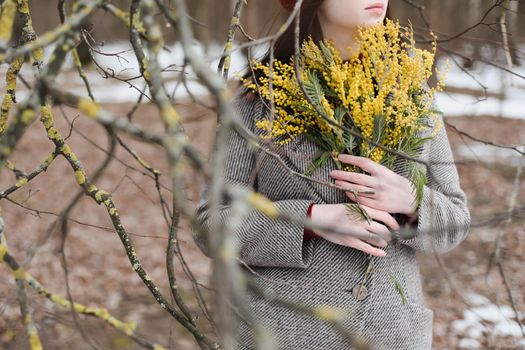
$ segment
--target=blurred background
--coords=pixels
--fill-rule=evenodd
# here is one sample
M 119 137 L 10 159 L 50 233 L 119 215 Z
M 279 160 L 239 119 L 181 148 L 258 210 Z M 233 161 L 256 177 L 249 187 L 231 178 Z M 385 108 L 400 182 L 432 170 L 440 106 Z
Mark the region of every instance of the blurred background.
M 508 117 L 515 117 L 520 113 L 519 102 L 516 97 L 523 91 L 523 58 L 525 39 L 524 0 L 466 0 L 462 1 L 444 0 L 405 0 L 390 2 L 391 15 L 405 24 L 411 23 L 416 32 L 428 40 L 428 26 L 438 37 L 439 48 L 437 66 L 443 68 L 443 58 L 447 57 L 452 63 L 451 71 L 447 81 L 449 94 L 439 96 L 440 105 L 447 114 L 481 113 L 490 109 L 492 114 Z M 93 58 L 102 65 L 126 76 L 131 76 L 139 71 L 133 63 L 133 54 L 130 50 L 128 30 L 110 14 L 100 8 L 91 16 L 86 26 L 92 37 L 92 46 L 99 45 L 100 52 L 108 56 L 96 53 L 91 57 L 85 43 L 79 49 L 82 61 L 93 64 Z M 216 66 L 224 45 L 231 16 L 236 1 L 210 0 L 188 1 L 195 38 L 195 46 L 208 55 L 212 67 Z M 252 38 L 258 38 L 275 32 L 286 18 L 287 12 L 281 9 L 277 0 L 264 1 L 251 1 L 243 7 L 241 18 L 242 27 Z M 32 12 L 39 14 L 32 19 L 37 33 L 42 33 L 55 27 L 60 23 L 55 0 L 30 1 Z M 163 25 L 167 46 L 160 56 L 166 66 L 183 66 L 183 55 L 175 33 L 160 15 L 157 20 Z M 108 88 L 106 80 L 96 94 L 99 100 L 134 100 L 139 94 L 128 90 L 121 94 L 106 94 Z M 246 50 L 233 52 L 233 71 L 239 71 L 246 67 Z M 130 0 L 110 1 L 121 9 L 128 9 Z M 247 42 L 246 38 L 238 32 L 235 42 Z M 507 35 L 504 42 L 501 23 L 502 15 Z M 179 86 L 175 92 L 185 97 L 184 88 Z M 262 45 L 256 53 L 262 54 L 266 46 Z M 203 92 L 196 85 L 195 93 Z M 186 71 L 191 81 L 191 69 Z M 118 52 L 123 59 L 114 56 Z M 475 96 L 474 100 L 464 95 Z M 127 84 L 117 84 L 125 88 Z
M 525 141 L 525 0 L 390 0 L 391 13 L 404 24 L 411 23 L 420 38 L 427 38 L 430 27 L 438 38 L 437 68 L 443 69 L 446 59 L 451 63 L 444 90 L 436 96 L 438 108 L 443 111 L 462 186 L 467 194 L 472 215 L 471 235 L 457 249 L 443 256 L 420 255 L 427 305 L 434 310 L 434 349 L 525 349 L 525 267 L 524 183 L 521 168 L 524 163 Z M 107 308 L 118 319 L 137 323 L 137 334 L 174 349 L 199 349 L 188 332 L 160 308 L 131 267 L 105 209 L 84 196 L 79 200 L 71 213 L 66 241 L 56 217 L 75 196 L 78 190 L 73 173 L 65 160 L 59 156 L 48 170 L 0 203 L 10 252 L 32 275 L 53 292 L 64 296 L 68 293 L 79 303 Z M 165 260 L 168 225 L 163 215 L 158 193 L 169 196 L 169 170 L 165 154 L 159 147 L 122 135 L 124 141 L 163 174 L 160 188 L 122 147 L 118 148 L 96 185 L 110 193 L 145 269 L 161 290 L 169 295 Z M 85 40 L 78 49 L 95 98 L 104 108 L 153 132 L 161 132 L 163 127 L 155 107 L 145 101 L 135 108 L 145 87 L 144 82 L 133 80 L 140 72 L 130 44 L 128 29 L 107 11 L 99 9 L 87 20 Z M 192 142 L 203 154 L 208 155 L 215 135 L 216 115 L 212 99 L 188 66 L 183 68 L 184 54 L 174 29 L 159 15 L 157 19 L 163 28 L 166 46 L 159 55 L 165 86 Z M 69 311 L 28 290 L 29 304 L 45 349 L 93 349 L 93 344 L 102 349 L 142 349 L 138 344 L 98 319 L 83 317 L 76 322 Z M 226 40 L 228 28 L 236 0 L 195 0 L 187 3 L 196 40 L 194 44 L 215 71 Z M 69 107 L 53 107 L 56 123 L 90 176 L 106 158 L 110 142 L 102 126 Z M 175 265 L 181 293 L 196 312 L 200 301 L 195 285 L 200 285 L 204 300 L 211 300 L 210 283 L 211 263 L 193 243 L 188 223 L 181 220 L 179 242 L 183 254 Z M 15 282 L 3 265 L 0 274 L 0 349 L 29 349 L 16 298 Z M 259 38 L 276 32 L 287 17 L 276 0 L 248 1 L 242 9 L 241 25 L 250 37 Z M 40 124 L 36 122 L 29 127 L 10 159 L 20 169 L 29 172 L 36 168 L 53 148 Z M 60 25 L 56 0 L 33 0 L 29 2 L 36 34 L 40 35 Z M 69 56 L 56 81 L 68 92 L 88 97 L 85 87 Z M 243 71 L 247 62 L 245 50 L 233 51 L 230 77 L 234 86 L 234 73 Z M 198 177 L 188 171 L 186 177 L 189 198 L 195 203 L 202 185 Z M 0 169 L 0 191 L 13 185 L 17 178 L 6 169 Z M 19 75 L 30 85 L 35 81 L 32 66 L 25 64 Z M 16 93 L 18 101 L 23 101 L 31 90 L 19 82 Z M 4 93 L 7 64 L 0 66 L 0 92 Z M 130 1 L 109 2 L 125 11 L 129 11 Z M 211 331 L 205 316 L 199 313 L 199 326 Z M 233 47 L 248 40 L 237 30 Z M 54 48 L 52 44 L 44 51 L 47 59 Z M 262 46 L 255 51 L 259 56 L 267 47 Z M 521 209 L 507 216 L 509 208 Z M 181 84 L 180 75 L 187 77 Z

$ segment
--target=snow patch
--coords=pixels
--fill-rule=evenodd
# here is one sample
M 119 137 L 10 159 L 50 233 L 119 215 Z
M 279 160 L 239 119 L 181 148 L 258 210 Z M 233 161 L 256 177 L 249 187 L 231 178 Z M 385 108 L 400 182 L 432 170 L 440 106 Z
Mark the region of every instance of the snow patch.
M 466 73 L 451 60 L 450 70 L 446 77 L 445 85 L 454 89 L 465 89 L 459 93 L 441 92 L 436 94 L 436 107 L 443 112 L 445 117 L 486 115 L 520 119 L 525 119 L 525 79 L 513 75 L 492 65 L 476 62 Z M 196 96 L 208 95 L 208 91 L 198 80 L 194 71 L 188 66 L 182 74 L 181 68 L 184 61 L 184 56 L 181 44 L 177 42 L 166 46 L 159 54 L 159 61 L 168 94 L 177 99 L 189 97 L 190 93 Z M 112 79 L 105 79 L 101 73 L 90 67 L 85 69 L 95 97 L 100 102 L 136 102 L 144 88 L 144 81 L 139 79 L 123 82 Z M 140 75 L 139 67 L 129 41 L 107 43 L 97 49 L 101 52 L 93 54 L 98 64 L 105 70 L 110 72 L 121 79 L 129 79 Z M 65 70 L 57 78 L 57 83 L 72 85 L 70 91 L 87 98 L 86 88 L 76 72 L 69 54 L 64 65 Z M 199 42 L 194 42 L 193 47 L 201 57 L 206 57 L 210 70 L 216 71 L 224 44 L 214 43 L 204 48 Z M 246 59 L 238 48 L 239 44 L 234 42 L 229 77 L 233 79 L 236 73 L 243 74 L 247 65 Z M 20 73 L 29 81 L 34 82 L 34 73 L 30 65 L 25 64 Z M 268 45 L 261 45 L 253 50 L 253 57 L 260 57 Z M 517 74 L 525 77 L 525 66 L 511 68 Z M 481 98 L 468 94 L 468 90 L 480 96 L 484 96 L 483 90 L 484 86 L 491 95 L 485 98 Z M 8 66 L 4 63 L 0 68 L 0 75 L 4 76 Z M 53 45 L 45 50 L 45 58 L 49 57 L 54 47 Z M 183 73 L 187 82 L 186 87 L 178 81 Z M 442 71 L 444 64 L 444 59 L 439 59 L 436 64 Z M 21 92 L 25 89 L 22 84 L 18 84 Z M 5 88 L 5 82 L 1 81 L 0 88 Z M 460 63 L 460 57 L 451 57 Z M 134 84 L 137 88 L 130 88 L 130 84 Z M 525 45 L 519 49 L 525 51 Z M 149 94 L 146 88 L 145 93 Z
M 457 346 L 462 349 L 480 349 L 480 340 L 485 336 L 489 335 L 499 337 L 514 337 L 515 343 L 525 345 L 525 342 L 520 325 L 512 308 L 507 305 L 503 305 L 499 306 L 492 303 L 485 297 L 479 294 L 471 293 L 467 297 L 470 302 L 474 305 L 472 308 L 464 310 L 462 319 L 456 320 L 451 324 L 454 331 L 461 339 Z M 525 317 L 522 313 L 518 314 L 519 321 L 523 322 Z

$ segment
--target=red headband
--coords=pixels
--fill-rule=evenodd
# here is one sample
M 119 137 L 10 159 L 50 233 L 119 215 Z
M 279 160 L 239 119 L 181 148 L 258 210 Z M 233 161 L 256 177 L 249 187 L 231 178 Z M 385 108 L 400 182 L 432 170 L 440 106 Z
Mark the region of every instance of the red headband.
M 296 1 L 294 0 L 280 0 L 281 5 L 288 11 L 291 12 L 293 9 Z

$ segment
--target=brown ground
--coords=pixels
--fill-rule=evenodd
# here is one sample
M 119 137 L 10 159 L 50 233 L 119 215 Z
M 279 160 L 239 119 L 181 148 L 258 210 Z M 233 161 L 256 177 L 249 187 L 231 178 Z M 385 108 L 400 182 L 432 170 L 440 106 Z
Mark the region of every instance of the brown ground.
M 90 198 L 84 197 L 73 212 L 65 248 L 70 290 L 75 301 L 91 306 L 105 307 L 118 319 L 138 322 L 137 334 L 149 341 L 179 349 L 198 349 L 187 332 L 157 305 L 137 275 L 132 271 L 119 238 L 112 229 L 107 213 Z M 449 254 L 442 256 L 452 287 L 433 255 L 420 256 L 428 305 L 435 310 L 434 349 L 455 349 L 462 335 L 453 332 L 451 321 L 461 319 L 466 306 L 458 294 L 478 293 L 497 303 L 510 305 L 501 280 L 494 269 L 486 278 L 487 266 L 498 230 L 498 225 L 474 227 L 495 213 L 504 212 L 511 190 L 515 171 L 507 165 L 468 160 L 457 157 L 462 186 L 468 195 L 473 221 L 472 233 L 462 245 Z M 154 183 L 144 170 L 119 146 L 116 156 L 97 185 L 111 193 L 125 228 L 132 239 L 144 267 L 165 296 L 169 296 L 165 266 L 165 254 L 167 225 L 161 214 Z M 20 263 L 24 263 L 27 251 L 44 235 L 60 211 L 78 191 L 71 169 L 63 158 L 57 158 L 47 171 L 9 197 L 14 201 L 23 204 L 25 208 L 3 199 L 1 206 L 10 252 Z M 75 328 L 70 313 L 28 290 L 29 304 L 46 349 L 87 349 L 91 348 Z M 501 258 L 517 308 L 523 312 L 525 283 L 522 263 L 525 250 L 523 212 L 504 232 Z M 29 348 L 20 320 L 13 279 L 4 265 L 0 277 L 0 348 L 8 350 Z M 504 144 L 524 143 L 525 121 L 478 117 L 474 120 L 466 118 L 448 118 L 449 123 L 478 137 Z M 54 293 L 66 295 L 65 277 L 61 263 L 59 231 L 55 231 L 25 268 Z M 38 120 L 27 131 L 11 159 L 19 169 L 29 172 L 36 168 L 52 149 Z M 97 319 L 80 316 L 80 322 L 90 342 L 102 349 L 140 349 L 126 336 Z M 203 151 L 207 151 L 214 132 L 212 115 L 202 108 L 189 105 L 178 107 L 184 115 L 186 129 L 193 142 Z M 209 286 L 210 261 L 194 245 L 186 225 L 182 225 L 180 241 L 186 260 L 199 282 Z M 74 131 L 68 141 L 90 176 L 104 157 L 104 153 Z M 128 137 L 124 137 L 127 143 L 154 167 L 167 174 L 166 160 L 162 149 L 138 142 Z M 82 117 L 75 120 L 74 125 L 99 146 L 106 148 L 108 143 L 102 127 Z M 145 105 L 136 116 L 136 122 L 153 131 L 162 131 L 155 109 Z M 177 272 L 182 294 L 192 300 L 189 304 L 195 308 L 190 284 L 179 266 Z M 15 183 L 15 177 L 6 169 L 1 169 L 0 188 L 4 189 Z M 59 110 L 55 108 L 55 116 L 63 136 L 68 135 L 68 124 Z M 509 339 L 491 339 L 490 343 L 501 349 L 515 349 Z M 191 184 L 190 198 L 196 199 L 199 185 L 194 177 L 189 177 Z M 455 149 L 464 142 L 449 128 L 449 136 Z M 108 105 L 108 109 L 121 114 L 129 109 L 128 105 Z M 525 197 L 524 184 L 516 203 L 523 205 Z M 65 110 L 70 121 L 77 116 L 76 111 Z M 164 174 L 160 180 L 168 188 L 168 180 Z M 163 190 L 163 194 L 169 203 L 168 190 Z M 211 295 L 204 290 L 205 298 Z

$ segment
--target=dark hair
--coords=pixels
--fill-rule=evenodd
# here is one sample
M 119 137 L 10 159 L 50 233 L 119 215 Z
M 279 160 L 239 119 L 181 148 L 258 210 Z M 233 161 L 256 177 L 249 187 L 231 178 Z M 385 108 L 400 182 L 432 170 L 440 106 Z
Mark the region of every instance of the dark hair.
M 300 18 L 300 27 L 299 42 L 301 43 L 310 36 L 315 43 L 319 45 L 319 42 L 324 39 L 318 15 L 319 9 L 325 0 L 304 0 L 299 12 Z M 288 62 L 295 52 L 295 22 L 294 22 L 279 36 L 274 45 L 274 59 L 283 62 Z M 252 80 L 255 78 L 257 82 L 263 73 L 259 70 L 252 71 L 250 67 L 250 63 L 248 63 L 247 71 L 241 78 Z M 269 64 L 271 46 L 260 60 L 263 65 Z M 390 6 L 387 6 L 385 18 L 391 19 L 390 10 Z M 242 94 L 244 95 L 250 92 L 254 93 L 249 89 L 245 89 Z

